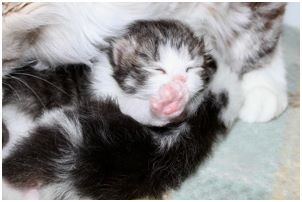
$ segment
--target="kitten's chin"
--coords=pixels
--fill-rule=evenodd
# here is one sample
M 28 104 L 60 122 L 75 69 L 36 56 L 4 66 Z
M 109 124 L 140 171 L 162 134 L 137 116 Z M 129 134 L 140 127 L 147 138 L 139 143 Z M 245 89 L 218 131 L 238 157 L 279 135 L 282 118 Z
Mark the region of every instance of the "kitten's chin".
M 156 121 L 152 121 L 148 123 L 143 124 L 145 125 L 155 127 L 163 127 L 171 123 L 168 121 L 164 121 L 154 120 Z

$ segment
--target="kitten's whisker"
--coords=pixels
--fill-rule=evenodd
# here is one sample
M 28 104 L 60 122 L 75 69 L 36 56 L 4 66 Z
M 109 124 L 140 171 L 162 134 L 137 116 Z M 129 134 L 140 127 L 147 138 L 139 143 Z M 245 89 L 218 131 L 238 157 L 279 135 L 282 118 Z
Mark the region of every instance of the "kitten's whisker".
M 27 84 L 25 83 L 27 82 L 22 81 L 22 79 L 9 75 L 11 76 L 8 76 L 14 79 L 15 79 L 20 82 L 28 88 L 37 98 L 41 104 L 44 108 L 46 111 L 46 107 L 43 103 L 41 99 L 35 91 Z
M 2 82 L 2 84 L 7 85 L 14 93 L 14 95 L 15 93 L 17 97 L 20 102 L 21 102 L 21 99 L 16 90 L 16 89 L 11 86 L 11 85 L 4 82 Z
M 19 73 L 21 72 L 17 73 L 16 72 L 13 74 L 16 74 L 28 76 L 33 77 L 37 79 L 39 79 L 51 85 L 59 90 L 63 93 L 70 97 L 70 96 L 67 92 L 62 89 L 58 87 L 54 84 L 48 81 L 47 80 L 40 77 L 25 73 Z

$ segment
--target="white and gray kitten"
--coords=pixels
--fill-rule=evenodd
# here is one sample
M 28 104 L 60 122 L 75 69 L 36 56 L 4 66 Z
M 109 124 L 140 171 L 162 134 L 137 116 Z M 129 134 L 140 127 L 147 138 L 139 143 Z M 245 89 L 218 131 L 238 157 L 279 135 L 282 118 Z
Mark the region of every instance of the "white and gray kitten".
M 103 58 L 98 59 L 99 62 L 92 67 L 93 77 L 92 82 L 93 94 L 103 97 L 110 96 L 116 98 L 120 107 L 121 111 L 143 124 L 157 126 L 164 125 L 181 116 L 185 117 L 194 112 L 197 105 L 193 101 L 194 96 L 205 88 L 209 82 L 211 76 L 216 70 L 216 64 L 213 58 L 206 50 L 204 42 L 202 38 L 198 38 L 189 28 L 176 21 L 140 21 L 128 27 L 126 34 L 116 39 L 109 40 L 110 48 L 106 51 L 110 56 L 111 60 L 109 61 Z

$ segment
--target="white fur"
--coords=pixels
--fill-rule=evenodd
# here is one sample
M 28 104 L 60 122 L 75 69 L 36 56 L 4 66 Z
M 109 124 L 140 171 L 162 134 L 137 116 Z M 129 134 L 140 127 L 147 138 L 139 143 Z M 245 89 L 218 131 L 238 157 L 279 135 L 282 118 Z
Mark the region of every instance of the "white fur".
M 160 152 L 162 152 L 169 149 L 172 146 L 183 137 L 180 136 L 180 134 L 184 134 L 187 130 L 189 133 L 190 128 L 188 124 L 186 123 L 182 123 L 179 127 L 167 135 L 162 135 L 158 136 L 157 134 L 154 134 L 154 136 L 152 136 L 155 140 L 158 143 Z
M 248 22 L 251 17 L 251 13 L 249 9 L 243 6 L 239 9 L 232 9 L 233 4 L 227 3 L 202 3 L 197 3 L 54 3 L 40 4 L 36 3 L 30 11 L 26 10 L 21 16 L 30 17 L 37 20 L 42 18 L 35 16 L 43 16 L 42 21 L 51 26 L 43 26 L 43 31 L 39 39 L 31 49 L 30 53 L 48 63 L 55 65 L 59 63 L 80 62 L 90 64 L 90 59 L 98 55 L 98 51 L 97 47 L 104 42 L 104 38 L 111 36 L 116 36 L 121 34 L 126 25 L 138 19 L 147 19 L 168 18 L 177 19 L 187 23 L 200 35 L 204 35 L 210 42 L 212 40 L 207 36 L 216 36 L 212 42 L 216 47 L 217 52 L 213 52 L 217 57 L 224 60 L 233 69 L 240 71 L 244 58 L 248 57 L 249 50 L 257 47 L 250 39 L 251 35 L 245 34 L 235 40 L 235 43 L 230 47 L 225 46 L 227 40 L 232 40 L 233 34 L 233 30 L 237 31 L 241 31 L 242 27 Z M 274 57 L 272 64 L 279 64 L 275 65 L 268 64 L 264 69 L 273 69 L 269 71 L 267 70 L 252 72 L 245 77 L 243 84 L 244 90 L 252 77 L 262 77 L 263 86 L 270 85 L 270 90 L 262 89 L 261 92 L 251 92 L 251 95 L 245 95 L 246 101 L 241 113 L 240 117 L 244 120 L 251 122 L 269 120 L 282 112 L 287 104 L 286 97 L 286 84 L 285 80 L 284 67 L 280 64 L 282 59 Z M 263 94 L 268 95 L 270 102 L 276 105 L 275 109 L 263 111 L 264 115 L 246 115 L 251 113 L 248 111 L 254 111 L 256 106 L 248 103 L 253 103 L 250 97 L 259 96 Z M 17 19 L 21 17 L 16 14 L 4 18 L 4 27 L 18 27 Z M 4 29 L 3 35 L 5 37 L 10 35 L 9 29 Z M 257 106 L 269 104 L 262 98 Z M 272 74 L 274 78 L 273 83 L 267 74 Z M 278 101 L 272 97 L 277 96 Z M 39 27 L 40 20 L 36 23 Z M 276 83 L 276 79 L 281 79 Z M 210 49 L 214 46 L 209 45 Z
M 10 200 L 12 199 L 16 200 L 20 200 L 24 199 L 24 192 L 11 186 L 11 185 L 6 182 L 6 180 L 2 179 L 2 199 L 6 200 Z
M 69 139 L 71 143 L 75 146 L 81 145 L 82 141 L 82 137 L 81 126 L 78 120 L 78 117 L 74 114 L 75 118 L 71 119 L 65 115 L 64 110 L 64 109 L 59 108 L 61 109 L 57 109 L 49 111 L 44 112 L 44 113 L 38 121 L 37 119 L 37 124 L 41 126 L 41 125 L 46 126 L 52 126 L 57 125 L 58 129 L 62 130 L 62 133 L 69 136 Z
M 223 92 L 227 93 L 227 107 L 220 113 L 220 117 L 225 124 L 229 126 L 232 124 L 237 117 L 240 109 L 242 105 L 242 91 L 239 78 L 238 79 L 238 74 L 226 65 L 224 64 L 218 64 L 218 68 L 216 73 L 209 87 L 213 92 L 218 94 Z
M 40 199 L 44 200 L 48 199 L 69 200 L 80 200 L 78 199 L 84 200 L 84 199 L 88 200 L 88 198 L 84 198 L 79 196 L 76 191 L 76 190 L 70 182 L 69 180 L 64 181 L 66 182 L 61 182 L 49 184 L 39 189 Z
M 3 107 L 2 112 L 3 113 L 2 118 L 9 132 L 9 138 L 8 142 L 5 146 L 2 151 L 2 159 L 4 159 L 8 157 L 10 153 L 14 150 L 15 147 L 18 142 L 22 141 L 22 139 L 28 137 L 29 135 L 30 130 L 35 126 L 35 124 L 31 116 L 28 115 L 20 110 L 14 105 L 7 105 Z
M 40 39 L 31 50 L 32 54 L 46 62 L 51 64 L 70 63 L 78 62 L 90 64 L 89 60 L 98 54 L 97 46 L 104 43 L 104 38 L 118 35 L 126 25 L 138 19 L 145 19 L 159 15 L 161 10 L 166 12 L 170 5 L 162 7 L 160 5 L 148 3 L 92 3 L 39 3 L 33 5 L 33 11 L 27 11 L 24 13 L 11 15 L 4 18 L 8 22 L 7 24 L 17 27 L 20 23 L 15 23 L 21 16 L 31 17 L 34 19 L 41 19 L 39 15 L 47 16 L 47 19 L 42 18 L 46 25 L 41 32 Z M 8 32 L 10 30 L 4 29 Z
M 277 51 L 274 56 L 271 62 L 267 64 L 263 67 L 257 70 L 255 70 L 244 75 L 242 83 L 243 93 L 245 101 L 243 106 L 240 111 L 239 118 L 247 122 L 264 122 L 268 121 L 277 116 L 286 108 L 288 103 L 288 99 L 286 89 L 286 74 L 283 63 L 282 58 L 280 47 L 278 47 Z

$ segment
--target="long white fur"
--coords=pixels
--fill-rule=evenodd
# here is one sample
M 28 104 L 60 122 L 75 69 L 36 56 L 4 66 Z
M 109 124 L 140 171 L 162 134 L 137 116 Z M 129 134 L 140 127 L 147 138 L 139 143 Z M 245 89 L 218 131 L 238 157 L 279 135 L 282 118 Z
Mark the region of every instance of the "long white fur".
M 248 49 L 253 48 L 253 44 L 242 46 L 242 40 L 247 44 L 249 35 L 242 35 L 233 46 L 225 50 L 225 46 L 221 45 L 228 39 L 232 37 L 231 30 L 240 30 L 252 15 L 246 7 L 229 12 L 232 5 L 229 3 L 49 3 L 45 4 L 35 3 L 30 11 L 26 10 L 27 11 L 21 14 L 34 19 L 40 19 L 35 16 L 46 16 L 47 20 L 43 20 L 48 26 L 44 26 L 40 38 L 30 50 L 33 55 L 47 63 L 55 65 L 60 63 L 79 62 L 90 64 L 90 59 L 98 55 L 98 49 L 95 47 L 105 42 L 104 37 L 119 35 L 123 30 L 127 24 L 139 19 L 147 19 L 168 18 L 177 19 L 187 23 L 199 34 L 207 37 L 209 32 L 216 37 L 216 43 L 217 49 L 222 51 L 217 56 L 223 58 L 228 63 L 231 68 L 237 69 L 241 67 L 242 63 L 240 59 L 248 57 L 245 53 L 249 53 Z M 276 105 L 265 105 L 270 108 L 270 113 L 266 113 L 265 118 L 262 118 L 261 109 L 256 116 L 252 111 L 255 107 L 254 101 L 246 101 L 241 113 L 240 118 L 249 122 L 266 121 L 271 119 L 281 113 L 287 105 L 286 97 L 284 98 L 286 86 L 284 70 L 282 63 L 282 59 L 276 56 L 269 67 L 275 71 L 260 71 L 254 74 L 268 74 L 272 73 L 281 80 L 277 86 L 270 76 L 264 76 L 261 82 L 265 85 L 270 85 L 271 91 L 277 92 L 282 94 L 282 96 L 277 96 L 278 101 L 273 101 Z M 18 13 L 4 18 L 4 27 L 17 27 L 24 22 L 13 19 L 18 17 Z M 254 94 L 249 97 L 245 91 L 245 98 L 252 98 L 257 99 L 261 96 L 272 97 L 271 92 L 265 90 L 261 90 L 261 94 Z M 254 82 L 253 79 L 245 79 L 244 86 L 247 86 L 249 81 Z M 4 29 L 3 33 L 5 37 L 9 29 Z M 34 24 L 41 27 L 40 22 Z M 260 109 L 263 103 L 258 103 Z M 234 57 L 237 61 L 234 63 Z M 277 64 L 276 67 L 271 65 Z M 244 90 L 248 88 L 243 87 Z

